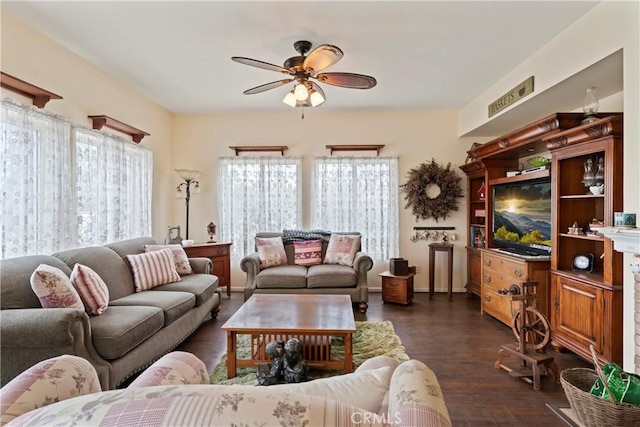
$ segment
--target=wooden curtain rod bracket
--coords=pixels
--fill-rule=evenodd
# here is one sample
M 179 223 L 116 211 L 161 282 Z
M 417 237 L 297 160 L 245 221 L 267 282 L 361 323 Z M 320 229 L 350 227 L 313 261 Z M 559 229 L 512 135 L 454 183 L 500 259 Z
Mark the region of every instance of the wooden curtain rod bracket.
M 133 141 L 136 143 L 140 143 L 144 136 L 149 136 L 150 134 L 124 123 L 112 118 L 105 115 L 93 115 L 87 117 L 92 120 L 92 125 L 93 129 L 97 130 L 101 130 L 103 126 L 119 131 L 132 137 Z
M 238 156 L 242 152 L 280 152 L 283 157 L 284 155 L 284 151 L 288 149 L 288 146 L 281 146 L 229 146 L 229 148 L 235 151 L 235 155 Z
M 326 145 L 326 149 L 329 149 L 331 154 L 335 151 L 376 151 L 376 156 L 378 156 L 380 151 L 385 145 Z
M 62 99 L 62 97 L 56 94 L 36 86 L 0 71 L 0 86 L 8 90 L 10 90 L 32 99 L 34 105 L 39 108 L 44 108 L 47 102 L 53 99 Z

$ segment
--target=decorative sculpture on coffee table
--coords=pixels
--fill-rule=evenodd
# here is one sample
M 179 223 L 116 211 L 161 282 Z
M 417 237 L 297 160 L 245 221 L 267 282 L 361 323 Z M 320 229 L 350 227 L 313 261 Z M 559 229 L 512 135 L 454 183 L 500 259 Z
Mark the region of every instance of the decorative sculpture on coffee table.
M 284 378 L 287 383 L 297 383 L 307 381 L 307 377 L 309 369 L 307 362 L 302 359 L 302 344 L 297 338 L 290 338 L 285 345 L 284 370 Z
M 258 384 L 266 386 L 276 384 L 282 381 L 284 368 L 284 354 L 285 356 L 284 342 L 280 341 L 272 341 L 266 345 L 266 353 L 273 358 L 273 362 L 268 365 L 262 365 L 267 367 L 266 372 L 261 372 L 261 369 L 258 369 L 257 378 Z
M 273 358 L 272 363 L 267 365 L 262 365 L 258 367 L 257 380 L 259 385 L 267 386 L 283 382 L 292 383 L 304 382 L 308 380 L 307 376 L 309 369 L 307 362 L 302 359 L 302 344 L 297 338 L 291 338 L 285 343 L 282 341 L 272 341 L 268 343 L 265 349 L 266 353 Z

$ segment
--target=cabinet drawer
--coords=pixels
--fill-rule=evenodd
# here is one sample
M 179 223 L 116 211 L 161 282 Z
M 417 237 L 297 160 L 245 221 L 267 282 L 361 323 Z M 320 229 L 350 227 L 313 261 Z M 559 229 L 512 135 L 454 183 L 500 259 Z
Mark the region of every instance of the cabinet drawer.
M 483 269 L 494 275 L 501 275 L 507 280 L 513 280 L 519 282 L 528 280 L 528 274 L 526 264 L 515 261 L 507 260 L 498 257 L 486 256 L 483 262 Z
M 228 247 L 220 246 L 210 246 L 208 247 L 186 247 L 185 251 L 190 258 L 203 257 L 209 258 L 223 256 L 228 255 L 229 251 Z
M 484 282 L 482 285 L 482 290 L 481 301 L 482 311 L 487 313 L 498 319 L 504 323 L 510 326 L 513 313 L 517 308 L 517 304 L 513 303 L 508 295 L 502 295 L 497 292 L 498 290 L 503 288 L 503 286 L 497 287 L 492 286 Z

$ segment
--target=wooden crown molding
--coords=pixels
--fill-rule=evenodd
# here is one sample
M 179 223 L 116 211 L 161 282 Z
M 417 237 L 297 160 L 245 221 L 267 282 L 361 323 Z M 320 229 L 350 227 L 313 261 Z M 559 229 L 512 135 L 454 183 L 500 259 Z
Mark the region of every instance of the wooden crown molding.
M 62 97 L 54 93 L 36 86 L 10 75 L 0 71 L 0 86 L 6 89 L 20 94 L 21 95 L 32 99 L 34 105 L 39 108 L 43 108 L 51 99 L 62 99 Z
M 148 133 L 143 131 L 117 120 L 112 118 L 105 115 L 92 115 L 87 117 L 92 120 L 92 125 L 93 129 L 97 130 L 101 130 L 103 126 L 107 127 L 131 136 L 135 143 L 140 143 L 144 136 L 151 135 Z

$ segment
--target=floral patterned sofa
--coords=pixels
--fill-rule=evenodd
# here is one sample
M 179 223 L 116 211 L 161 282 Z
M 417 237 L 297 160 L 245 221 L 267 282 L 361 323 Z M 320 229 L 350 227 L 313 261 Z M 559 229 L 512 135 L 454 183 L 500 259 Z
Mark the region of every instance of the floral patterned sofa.
M 415 360 L 400 363 L 393 359 L 381 356 L 367 360 L 354 373 L 297 384 L 286 384 L 266 387 L 210 385 L 205 365 L 191 353 L 173 352 L 158 360 L 125 389 L 101 392 L 95 371 L 90 363 L 78 356 L 64 355 L 41 362 L 21 374 L 0 390 L 1 407 L 0 424 L 15 426 L 67 426 L 71 425 L 154 426 L 268 425 L 337 426 L 452 426 L 436 375 L 422 362 Z

